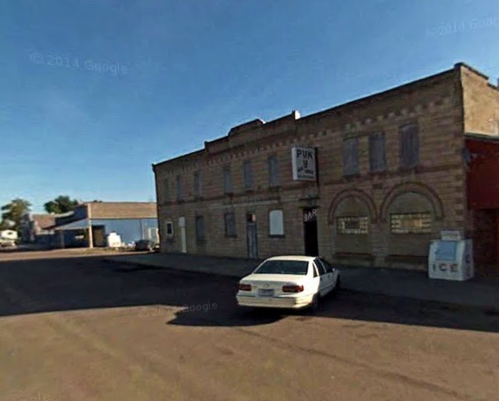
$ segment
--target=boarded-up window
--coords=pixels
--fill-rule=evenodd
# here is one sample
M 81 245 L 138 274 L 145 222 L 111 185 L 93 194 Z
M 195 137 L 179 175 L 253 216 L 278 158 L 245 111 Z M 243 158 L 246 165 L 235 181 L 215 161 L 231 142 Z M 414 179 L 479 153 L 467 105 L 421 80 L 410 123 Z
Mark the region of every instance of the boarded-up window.
M 170 201 L 170 194 L 169 181 L 168 179 L 164 179 L 163 178 L 162 183 L 160 190 L 160 200 L 161 198 L 163 202 L 167 202 Z
M 224 188 L 224 192 L 227 194 L 228 193 L 233 193 L 232 175 L 230 167 L 226 167 L 223 171 Z
M 243 164 L 243 171 L 245 188 L 248 190 L 253 188 L 254 181 L 253 178 L 253 174 L 252 163 L 249 161 L 245 161 Z
M 418 234 L 431 233 L 432 229 L 432 217 L 431 213 L 415 213 L 393 214 L 390 215 L 390 228 L 392 233 L 397 234 Z
M 359 173 L 358 150 L 358 141 L 357 137 L 352 139 L 349 139 L 344 142 L 343 157 L 343 172 L 345 176 L 354 175 Z
M 376 133 L 369 136 L 369 148 L 370 172 L 381 172 L 386 170 L 386 156 L 385 137 L 385 133 Z
M 204 217 L 202 216 L 196 216 L 195 223 L 196 221 L 196 237 L 197 241 L 204 241 L 205 239 L 204 221 Z
M 225 229 L 225 235 L 228 237 L 235 236 L 237 235 L 236 228 L 235 214 L 233 213 L 227 213 L 224 215 Z
M 194 192 L 196 197 L 201 197 L 202 195 L 202 179 L 201 174 L 200 172 L 196 172 L 194 175 Z
M 350 217 L 337 217 L 337 234 L 368 234 L 369 230 L 369 218 L 366 216 L 354 216 Z
M 269 187 L 275 187 L 279 185 L 279 169 L 277 156 L 273 155 L 268 158 Z
M 269 235 L 274 236 L 280 236 L 284 235 L 283 213 L 282 210 L 273 210 L 269 212 Z
M 177 196 L 177 199 L 178 201 L 183 200 L 184 196 L 184 192 L 183 185 L 182 177 L 180 175 L 176 177 Z
M 400 165 L 405 168 L 413 168 L 419 164 L 419 126 L 416 124 L 411 124 L 400 127 Z

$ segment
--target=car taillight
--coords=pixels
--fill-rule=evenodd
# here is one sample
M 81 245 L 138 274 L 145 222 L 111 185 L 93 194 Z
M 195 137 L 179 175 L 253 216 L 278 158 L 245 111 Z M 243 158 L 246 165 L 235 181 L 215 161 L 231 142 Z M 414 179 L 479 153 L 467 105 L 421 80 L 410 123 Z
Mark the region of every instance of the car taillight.
M 288 293 L 296 293 L 304 291 L 304 289 L 303 285 L 286 285 L 282 287 L 282 291 Z
M 252 290 L 252 286 L 249 284 L 244 284 L 240 283 L 238 288 L 239 288 L 240 291 L 250 291 Z

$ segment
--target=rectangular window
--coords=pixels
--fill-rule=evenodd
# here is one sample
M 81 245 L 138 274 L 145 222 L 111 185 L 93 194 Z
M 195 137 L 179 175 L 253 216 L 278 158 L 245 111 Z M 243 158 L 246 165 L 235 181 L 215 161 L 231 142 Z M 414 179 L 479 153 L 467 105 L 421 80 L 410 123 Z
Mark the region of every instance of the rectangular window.
M 279 186 L 279 169 L 277 156 L 273 155 L 268 158 L 268 165 L 269 183 L 269 187 L 274 187 Z
M 167 179 L 163 179 L 162 181 L 162 185 L 160 189 L 160 200 L 161 198 L 163 202 L 169 202 L 170 200 L 170 195 L 169 180 Z
M 166 237 L 169 238 L 173 237 L 173 222 L 171 221 L 167 221 L 165 224 Z
M 253 184 L 254 186 L 252 163 L 249 161 L 245 161 L 243 164 L 243 168 L 244 182 L 246 190 L 250 190 L 253 189 Z
M 235 214 L 233 213 L 227 213 L 224 215 L 225 231 L 225 235 L 228 237 L 234 237 L 237 235 L 236 231 L 236 227 Z
M 386 157 L 385 134 L 383 133 L 376 133 L 369 136 L 369 150 L 370 172 L 381 172 L 386 170 Z
M 431 233 L 432 229 L 432 217 L 431 213 L 406 213 L 402 214 L 390 214 L 390 228 L 392 233 L 397 234 L 422 234 Z
M 202 182 L 201 171 L 200 173 L 199 171 L 194 174 L 194 189 L 195 197 L 200 198 L 202 195 Z
M 224 189 L 224 193 L 228 194 L 233 193 L 232 175 L 230 167 L 226 167 L 223 171 Z
M 177 194 L 177 200 L 179 201 L 183 200 L 184 196 L 184 194 L 182 178 L 179 174 L 176 178 Z
M 358 152 L 358 141 L 357 137 L 352 139 L 344 140 L 343 159 L 343 172 L 345 176 L 355 175 L 359 173 Z
M 204 221 L 204 217 L 202 216 L 196 216 L 195 222 L 196 224 L 196 237 L 197 241 L 203 241 L 205 240 Z
M 283 212 L 282 210 L 273 210 L 269 212 L 269 235 L 272 236 L 282 236 L 284 235 Z
M 356 216 L 354 217 L 337 217 L 337 234 L 369 234 L 369 218 L 366 216 Z
M 419 126 L 416 124 L 411 124 L 400 127 L 400 145 L 399 143 L 400 151 L 400 163 L 401 167 L 406 168 L 411 168 L 416 167 L 419 163 Z

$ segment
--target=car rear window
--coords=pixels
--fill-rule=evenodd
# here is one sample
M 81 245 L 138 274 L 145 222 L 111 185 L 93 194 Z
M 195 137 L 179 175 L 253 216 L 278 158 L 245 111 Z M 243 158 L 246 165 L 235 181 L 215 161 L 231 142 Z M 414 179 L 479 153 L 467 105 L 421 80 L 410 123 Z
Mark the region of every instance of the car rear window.
M 307 275 L 309 262 L 305 261 L 279 260 L 271 260 L 263 263 L 253 274 L 279 274 L 302 275 Z

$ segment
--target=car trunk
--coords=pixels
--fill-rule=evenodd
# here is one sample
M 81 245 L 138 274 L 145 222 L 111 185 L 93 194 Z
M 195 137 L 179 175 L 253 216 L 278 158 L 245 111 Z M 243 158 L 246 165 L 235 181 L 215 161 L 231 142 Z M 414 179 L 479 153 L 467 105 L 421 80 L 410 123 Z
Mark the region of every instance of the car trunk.
M 253 295 L 261 297 L 269 297 L 283 295 L 292 295 L 292 293 L 287 292 L 283 292 L 282 288 L 286 285 L 304 285 L 306 280 L 306 276 L 296 275 L 254 274 L 245 278 L 242 283 L 251 285 L 252 290 L 247 292 L 248 295 Z

